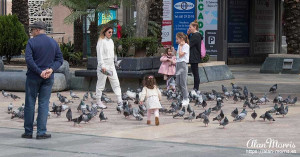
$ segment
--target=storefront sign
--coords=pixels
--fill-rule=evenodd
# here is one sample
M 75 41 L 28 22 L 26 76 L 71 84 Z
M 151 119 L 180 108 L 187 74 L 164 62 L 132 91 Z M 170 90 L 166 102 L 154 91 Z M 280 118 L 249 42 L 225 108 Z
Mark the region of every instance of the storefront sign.
M 182 32 L 186 34 L 189 27 L 189 24 L 195 20 L 195 0 L 174 0 L 173 3 L 173 23 L 174 21 L 173 28 L 173 47 L 177 49 L 176 39 L 176 35 L 178 32 Z
M 197 3 L 197 18 L 199 26 L 199 32 L 203 35 L 205 40 L 204 40 L 206 48 L 206 52 L 211 55 L 217 55 L 218 52 L 216 42 L 217 36 L 218 8 L 218 0 L 198 0 Z

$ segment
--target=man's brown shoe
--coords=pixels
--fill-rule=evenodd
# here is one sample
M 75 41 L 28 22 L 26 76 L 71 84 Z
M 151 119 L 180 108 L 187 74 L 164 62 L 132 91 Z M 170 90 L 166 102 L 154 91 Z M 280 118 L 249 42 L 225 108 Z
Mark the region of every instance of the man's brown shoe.
M 147 120 L 147 124 L 150 125 L 151 123 L 151 121 L 149 120 Z
M 32 134 L 27 134 L 25 133 L 21 135 L 22 138 L 31 139 L 32 139 Z
M 159 123 L 159 118 L 157 117 L 155 117 L 155 123 L 158 127 Z

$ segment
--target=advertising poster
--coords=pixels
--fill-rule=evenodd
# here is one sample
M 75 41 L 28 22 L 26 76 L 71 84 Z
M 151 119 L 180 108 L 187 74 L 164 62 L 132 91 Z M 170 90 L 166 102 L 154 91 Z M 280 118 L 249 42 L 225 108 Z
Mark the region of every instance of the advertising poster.
M 176 34 L 179 32 L 183 32 L 186 34 L 189 27 L 189 24 L 195 20 L 195 0 L 184 0 L 186 1 L 180 0 L 174 0 L 173 3 L 173 43 L 174 48 L 177 49 L 178 45 L 176 43 Z
M 217 50 L 216 40 L 217 36 L 218 18 L 218 0 L 203 0 L 199 1 L 199 0 L 197 2 L 197 18 L 199 26 L 199 31 L 203 36 L 205 40 L 204 41 L 206 48 L 206 52 L 211 55 L 217 55 L 218 51 Z
M 98 25 L 105 24 L 108 22 L 117 18 L 116 15 L 116 9 L 112 9 L 109 11 L 109 15 L 106 15 L 100 12 L 98 14 Z M 117 32 L 116 28 L 114 28 L 114 33 L 112 34 L 116 34 Z

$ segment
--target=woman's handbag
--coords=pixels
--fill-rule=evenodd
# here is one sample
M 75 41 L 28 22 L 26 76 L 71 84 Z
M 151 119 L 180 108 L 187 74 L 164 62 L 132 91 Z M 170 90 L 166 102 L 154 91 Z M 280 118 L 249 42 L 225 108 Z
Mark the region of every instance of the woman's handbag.
M 201 44 L 201 58 L 204 58 L 206 55 L 206 50 L 205 45 L 202 39 Z

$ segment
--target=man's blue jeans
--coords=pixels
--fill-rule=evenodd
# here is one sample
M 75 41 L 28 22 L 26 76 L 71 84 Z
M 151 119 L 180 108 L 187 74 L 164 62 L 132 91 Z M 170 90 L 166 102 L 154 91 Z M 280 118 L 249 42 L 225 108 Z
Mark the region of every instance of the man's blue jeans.
M 38 108 L 37 127 L 37 135 L 41 135 L 45 134 L 47 130 L 46 127 L 49 109 L 49 101 L 51 94 L 52 87 L 54 82 L 54 78 L 45 79 L 41 78 L 32 78 L 28 76 L 27 76 L 26 80 L 25 93 L 26 91 L 25 99 L 24 118 L 24 122 L 25 134 L 33 135 L 33 124 L 34 120 L 35 108 L 36 99 L 38 96 Z

